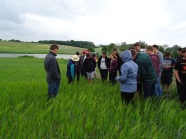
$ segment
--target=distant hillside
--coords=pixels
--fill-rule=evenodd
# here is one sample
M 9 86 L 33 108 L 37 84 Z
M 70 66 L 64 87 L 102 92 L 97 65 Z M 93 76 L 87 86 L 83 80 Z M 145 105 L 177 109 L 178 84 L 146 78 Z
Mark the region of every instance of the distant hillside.
M 18 53 L 23 54 L 21 53 L 30 54 L 43 54 L 48 53 L 50 45 L 50 44 L 33 43 L 23 42 L 18 42 L 4 41 L 0 41 L 0 53 Z M 64 45 L 58 45 L 59 47 L 59 52 L 57 53 L 62 54 L 75 54 L 76 51 L 80 52 L 85 49 L 87 48 L 82 48 L 70 46 Z M 98 50 L 98 52 L 101 52 L 101 49 L 99 48 L 95 48 L 95 51 Z

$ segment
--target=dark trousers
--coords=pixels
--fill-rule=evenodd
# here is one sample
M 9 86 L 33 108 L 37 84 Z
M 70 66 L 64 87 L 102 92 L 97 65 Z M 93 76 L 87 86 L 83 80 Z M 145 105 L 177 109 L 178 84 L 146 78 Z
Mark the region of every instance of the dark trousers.
M 180 85 L 178 81 L 176 79 L 177 91 L 178 95 L 180 91 Z
M 144 82 L 143 85 L 143 89 L 145 99 L 147 97 L 151 97 L 156 96 L 156 88 L 155 90 L 156 86 L 157 80 L 153 80 L 155 81 Z
M 116 80 L 115 79 L 117 75 L 117 71 L 110 71 L 109 74 L 109 81 L 112 82 L 113 86 L 114 84 L 115 82 L 116 84 Z
M 69 84 L 73 81 L 71 77 L 68 77 L 68 84 Z
M 182 84 L 179 83 L 177 84 L 178 86 L 179 91 L 178 89 L 179 97 L 179 99 L 182 104 L 186 103 L 186 83 L 180 83 Z
M 132 101 L 134 97 L 134 93 L 136 92 L 129 93 L 125 92 L 121 92 L 121 98 L 122 102 L 126 102 L 124 103 L 129 104 L 131 101 L 132 103 Z
M 80 78 L 80 71 L 78 71 L 76 72 L 77 80 L 78 82 Z
M 81 77 L 84 76 L 86 77 L 87 76 L 85 68 L 81 68 Z
M 103 81 L 107 80 L 108 73 L 108 69 L 100 69 L 101 78 Z
M 142 83 L 137 83 L 137 90 L 140 97 L 141 99 L 142 95 Z

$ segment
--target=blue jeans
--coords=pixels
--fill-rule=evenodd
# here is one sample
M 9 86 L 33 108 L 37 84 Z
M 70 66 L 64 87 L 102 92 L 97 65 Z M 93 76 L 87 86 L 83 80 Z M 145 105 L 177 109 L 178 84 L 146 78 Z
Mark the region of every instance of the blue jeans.
M 59 89 L 60 83 L 60 81 L 56 82 L 47 82 L 48 84 L 48 98 L 51 98 L 56 97 Z
M 157 80 L 153 80 L 155 81 L 144 82 L 143 85 L 143 89 L 145 99 L 147 97 L 151 97 L 156 96 L 156 86 Z
M 161 97 L 162 95 L 162 90 L 160 82 L 161 81 L 161 77 L 160 75 L 157 79 L 156 89 L 157 88 L 156 96 Z

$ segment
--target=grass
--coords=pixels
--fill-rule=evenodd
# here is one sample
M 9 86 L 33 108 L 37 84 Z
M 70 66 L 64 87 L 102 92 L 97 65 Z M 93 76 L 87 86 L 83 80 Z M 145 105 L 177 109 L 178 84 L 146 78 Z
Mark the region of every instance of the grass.
M 0 85 L 1 91 L 0 104 L 0 138 L 12 138 L 16 139 L 25 138 L 29 139 L 40 138 L 46 139 L 69 138 L 73 138 L 77 139 L 82 138 L 104 138 L 129 139 L 133 138 L 136 139 L 140 138 L 153 139 L 168 139 L 173 138 L 182 139 L 186 138 L 186 111 L 180 109 L 180 105 L 177 99 L 167 99 L 163 98 L 158 101 L 148 99 L 141 102 L 137 97 L 133 106 L 129 105 L 127 106 L 120 101 L 120 92 L 118 83 L 114 86 L 108 83 L 103 83 L 99 79 L 95 79 L 93 83 L 88 83 L 83 77 L 78 84 L 76 81 L 72 84 L 68 85 L 66 76 L 65 76 L 67 60 L 58 59 L 62 75 L 62 80 L 58 96 L 54 99 L 48 102 L 47 101 L 47 85 L 45 79 L 45 73 L 43 65 L 43 59 L 32 58 L 28 57 L 22 57 L 20 58 L 0 58 L 0 73 L 1 81 Z M 174 95 L 175 90 L 173 87 L 171 91 Z
M 4 41 L 0 41 L 0 53 L 11 53 L 28 54 L 44 54 L 48 53 L 50 45 L 50 44 L 31 43 L 23 42 L 12 42 Z M 59 47 L 59 52 L 57 53 L 62 54 L 75 54 L 77 51 L 80 52 L 85 49 L 83 48 L 74 47 L 72 46 L 58 45 Z M 95 48 L 95 51 L 98 51 L 100 55 L 101 53 L 101 48 Z

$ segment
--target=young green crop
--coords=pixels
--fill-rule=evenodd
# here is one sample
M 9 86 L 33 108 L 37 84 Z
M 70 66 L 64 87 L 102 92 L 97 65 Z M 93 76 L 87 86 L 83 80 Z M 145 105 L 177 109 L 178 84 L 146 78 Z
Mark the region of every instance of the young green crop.
M 29 58 L 0 58 L 0 75 L 1 79 L 0 84 L 1 91 L 0 104 L 0 138 L 16 138 L 14 139 L 26 138 L 30 139 L 37 138 L 73 138 L 77 139 L 82 138 L 118 138 L 122 139 L 141 138 L 157 139 L 162 138 L 164 139 L 175 138 L 181 139 L 186 137 L 186 111 L 181 109 L 178 101 L 176 98 L 168 99 L 163 97 L 162 99 L 155 99 L 140 100 L 137 96 L 133 105 L 129 105 L 127 106 L 121 102 L 120 95 L 119 84 L 113 86 L 109 83 L 103 83 L 100 79 L 95 79 L 93 83 L 89 83 L 83 78 L 81 78 L 79 83 L 75 82 L 69 85 L 67 84 L 66 69 L 67 60 L 58 59 L 62 75 L 62 79 L 59 93 L 57 97 L 47 102 L 47 84 L 45 80 L 46 73 L 44 72 L 43 59 Z M 171 93 L 175 96 L 175 90 L 173 86 Z

